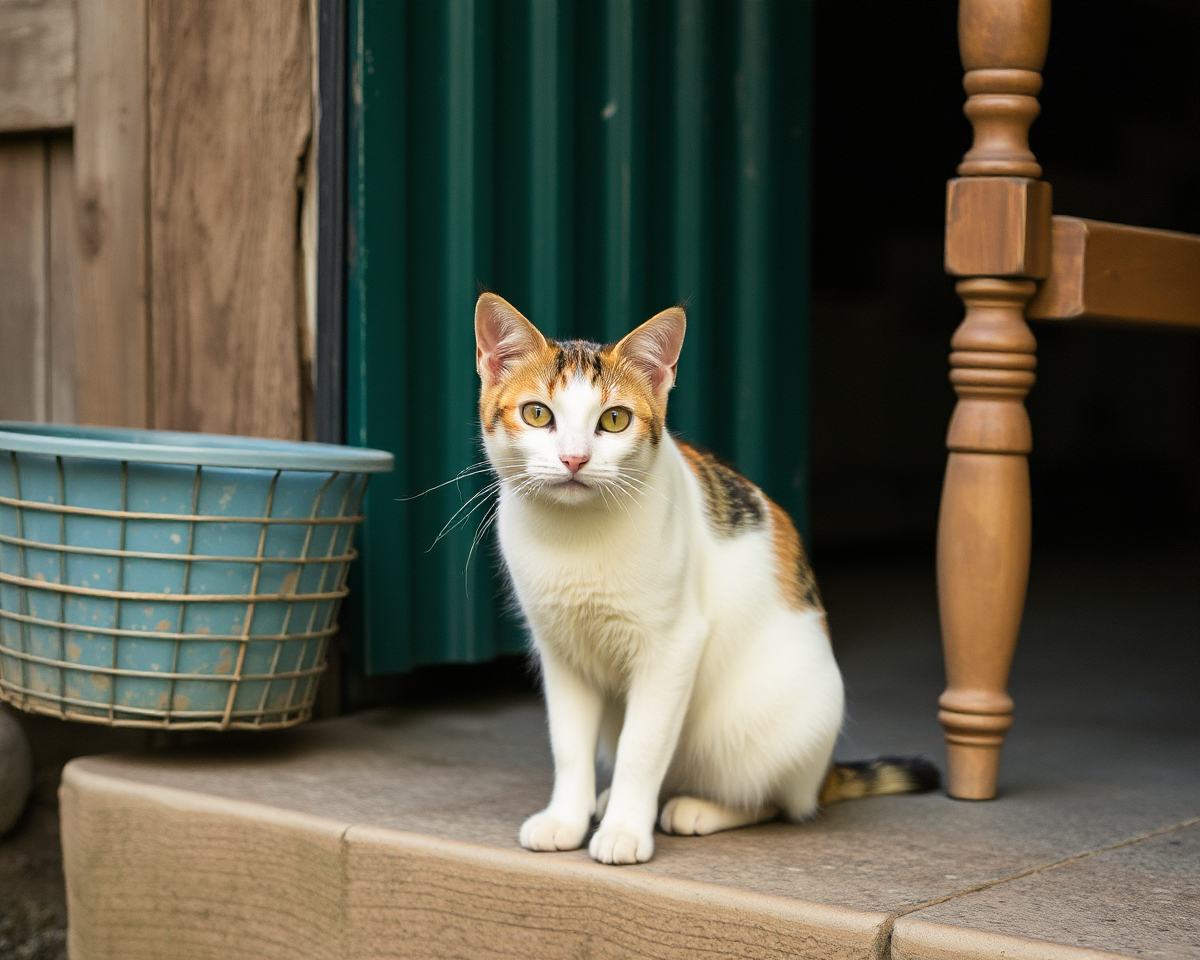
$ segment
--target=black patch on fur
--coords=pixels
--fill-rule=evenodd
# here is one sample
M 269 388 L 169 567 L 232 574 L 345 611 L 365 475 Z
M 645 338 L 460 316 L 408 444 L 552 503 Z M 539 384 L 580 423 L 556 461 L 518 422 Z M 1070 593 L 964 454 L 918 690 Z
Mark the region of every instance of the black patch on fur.
M 867 784 L 873 784 L 878 781 L 885 768 L 900 772 L 908 780 L 908 792 L 915 793 L 929 792 L 938 789 L 941 784 L 941 774 L 937 767 L 922 757 L 882 757 L 872 760 L 837 764 L 845 779 L 852 777 Z
M 554 368 L 550 379 L 555 380 L 561 376 L 565 369 L 567 361 L 566 353 L 561 346 L 556 344 L 557 349 L 554 359 Z
M 703 456 L 697 461 L 697 471 L 714 530 L 721 536 L 732 537 L 746 529 L 760 526 L 764 520 L 764 505 L 758 489 L 729 463 L 712 452 L 693 444 L 688 445 Z
M 563 341 L 547 340 L 556 350 L 553 373 L 550 379 L 555 380 L 560 378 L 570 369 L 577 369 L 581 374 L 588 375 L 593 385 L 603 373 L 603 365 L 599 354 L 605 348 L 600 345 L 586 340 L 571 340 Z
M 734 531 L 746 526 L 759 526 L 763 518 L 761 499 L 756 488 L 736 471 L 715 460 L 713 466 L 714 478 L 722 489 L 724 510 L 722 521 Z

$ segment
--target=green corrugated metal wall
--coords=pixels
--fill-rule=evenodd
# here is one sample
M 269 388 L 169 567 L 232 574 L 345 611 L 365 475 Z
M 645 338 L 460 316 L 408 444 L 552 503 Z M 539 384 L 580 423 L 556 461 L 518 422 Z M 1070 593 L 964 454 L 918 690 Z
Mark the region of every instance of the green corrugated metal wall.
M 483 541 L 466 567 L 476 526 L 489 507 L 482 496 L 466 525 L 429 548 L 445 522 L 484 484 L 480 476 L 401 502 L 479 461 L 472 309 L 481 285 L 502 294 L 551 336 L 614 340 L 663 307 L 686 300 L 690 324 L 667 422 L 672 429 L 725 455 L 787 507 L 804 529 L 806 502 L 810 2 L 757 0 L 350 0 L 351 83 L 347 434 L 351 443 L 389 449 L 397 455 L 397 473 L 371 483 L 357 580 L 359 667 L 369 673 L 400 672 L 418 664 L 479 661 L 523 649 L 521 630 L 504 614 L 492 540 Z

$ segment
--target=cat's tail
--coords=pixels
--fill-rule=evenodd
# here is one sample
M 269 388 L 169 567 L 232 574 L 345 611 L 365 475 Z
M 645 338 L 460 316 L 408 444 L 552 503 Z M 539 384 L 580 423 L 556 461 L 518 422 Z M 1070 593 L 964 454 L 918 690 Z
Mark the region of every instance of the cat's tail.
M 926 792 L 938 789 L 941 783 L 940 771 L 931 763 L 920 757 L 882 757 L 874 760 L 832 765 L 819 794 L 819 803 L 823 806 L 840 801 L 879 795 Z

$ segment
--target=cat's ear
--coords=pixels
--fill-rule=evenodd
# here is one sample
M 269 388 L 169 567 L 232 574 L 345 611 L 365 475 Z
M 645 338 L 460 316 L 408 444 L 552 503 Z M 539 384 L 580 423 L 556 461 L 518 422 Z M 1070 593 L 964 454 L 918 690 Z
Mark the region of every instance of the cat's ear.
M 496 382 L 506 366 L 523 356 L 546 346 L 546 339 L 523 315 L 502 298 L 490 293 L 484 293 L 478 299 L 475 312 L 475 329 L 477 345 L 477 371 L 485 386 L 490 386 Z
M 682 347 L 686 325 L 684 308 L 676 306 L 663 311 L 641 325 L 627 335 L 616 345 L 615 352 L 630 361 L 648 375 L 653 392 L 660 400 L 664 400 L 675 381 L 679 355 Z

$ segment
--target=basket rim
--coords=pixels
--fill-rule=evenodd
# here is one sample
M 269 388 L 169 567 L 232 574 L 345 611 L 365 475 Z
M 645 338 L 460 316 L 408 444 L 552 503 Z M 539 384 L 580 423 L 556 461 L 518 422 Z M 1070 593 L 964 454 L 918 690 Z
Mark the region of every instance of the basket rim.
M 0 421 L 0 451 L 128 462 L 262 469 L 380 473 L 394 470 L 394 458 L 391 453 L 371 448 L 204 433 Z

